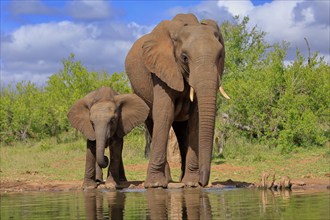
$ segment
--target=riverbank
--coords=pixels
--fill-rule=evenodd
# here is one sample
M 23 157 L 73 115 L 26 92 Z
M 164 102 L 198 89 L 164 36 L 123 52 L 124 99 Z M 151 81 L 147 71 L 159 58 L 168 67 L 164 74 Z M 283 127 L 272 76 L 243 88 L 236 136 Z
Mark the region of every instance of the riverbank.
M 42 181 L 20 180 L 0 180 L 0 193 L 19 192 L 27 192 L 64 191 L 82 191 L 82 181 L 78 180 L 74 180 L 70 181 L 66 180 Z M 290 190 L 294 192 L 294 191 L 298 191 L 321 190 L 330 189 L 330 178 L 316 178 L 308 179 L 303 178 L 299 179 L 291 179 L 292 186 Z M 258 183 L 253 183 L 237 181 L 230 179 L 226 181 L 215 181 L 210 184 L 206 188 L 218 189 L 231 188 L 258 188 Z M 120 185 L 118 189 L 144 189 L 143 181 L 129 181 Z M 276 191 L 286 191 L 284 190 L 273 190 Z M 175 186 L 170 186 L 171 188 L 175 188 Z
M 43 191 L 82 191 L 82 180 L 55 180 L 43 179 L 35 173 L 27 173 L 15 179 L 9 178 L 0 178 L 0 192 L 4 193 L 11 192 L 20 192 Z M 261 177 L 254 182 L 243 180 L 245 179 L 236 175 L 239 171 L 243 176 L 254 170 L 252 167 L 243 167 L 226 164 L 221 164 L 219 165 L 212 165 L 212 171 L 211 182 L 206 188 L 215 188 L 219 189 L 224 188 L 256 188 L 261 187 L 262 184 Z M 299 178 L 289 179 L 292 185 L 291 189 L 292 191 L 311 190 L 319 190 L 330 189 L 330 178 L 326 174 L 324 177 L 306 176 Z M 144 189 L 142 178 L 141 180 L 134 180 L 123 183 L 117 187 L 119 189 Z M 136 172 L 144 172 L 148 163 L 135 165 L 130 165 L 126 167 L 127 173 Z M 229 172 L 233 174 L 231 179 L 226 179 L 214 177 L 217 172 L 220 177 L 222 172 L 225 176 L 230 175 Z M 180 169 L 179 164 L 170 164 L 172 169 L 176 171 Z M 174 184 L 168 188 L 175 188 L 178 187 Z M 280 182 L 280 176 L 276 179 Z M 129 180 L 131 176 L 128 175 Z
M 276 181 L 279 182 L 282 177 L 289 177 L 292 183 L 292 189 L 297 189 L 327 188 L 330 184 L 330 147 L 304 149 L 300 149 L 290 153 L 284 154 L 275 149 L 270 149 L 266 147 L 250 145 L 245 147 L 239 147 L 230 149 L 231 154 L 227 153 L 224 157 L 215 157 L 212 161 L 212 166 L 210 183 L 213 183 L 208 187 L 256 187 L 261 184 L 261 178 L 263 174 L 268 173 L 271 177 L 274 173 Z M 84 173 L 85 153 L 85 141 L 81 139 L 74 141 L 70 140 L 59 144 L 57 139 L 50 139 L 39 142 L 31 143 L 17 143 L 10 146 L 1 146 L 0 159 L 0 192 L 25 191 L 60 191 L 81 190 L 82 181 Z M 126 183 L 123 187 L 139 188 L 143 188 L 143 182 L 146 176 L 148 160 L 143 157 L 144 138 L 133 135 L 126 140 L 123 155 L 124 164 L 127 178 L 130 182 Z M 180 163 L 170 163 L 172 178 L 174 181 L 178 181 L 180 173 Z

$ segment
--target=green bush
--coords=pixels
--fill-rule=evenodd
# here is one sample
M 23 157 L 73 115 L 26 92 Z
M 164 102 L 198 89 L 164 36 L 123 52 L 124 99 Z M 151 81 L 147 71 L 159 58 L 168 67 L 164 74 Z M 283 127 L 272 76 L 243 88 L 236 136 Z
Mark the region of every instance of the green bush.
M 228 101 L 218 97 L 218 119 L 216 125 L 216 132 L 220 132 L 225 139 L 245 138 L 245 141 L 226 141 L 232 144 L 262 144 L 269 147 L 277 147 L 284 152 L 288 152 L 298 147 L 322 146 L 329 141 L 330 135 L 329 129 L 330 125 L 329 120 L 330 87 L 329 78 L 330 66 L 316 53 L 307 59 L 297 50 L 296 59 L 290 63 L 285 63 L 286 54 L 289 44 L 284 42 L 270 46 L 265 40 L 265 33 L 256 27 L 248 28 L 249 19 L 237 17 L 234 23 L 224 22 L 220 27 L 224 36 L 226 48 L 225 74 L 223 78 L 224 87 L 232 99 Z M 69 125 L 66 115 L 69 108 L 77 100 L 83 97 L 89 92 L 103 86 L 109 86 L 121 93 L 131 93 L 128 79 L 125 73 L 114 73 L 110 75 L 105 72 L 100 73 L 90 71 L 72 56 L 63 60 L 63 69 L 51 76 L 44 87 L 38 87 L 30 82 L 22 82 L 13 87 L 9 85 L 1 91 L 0 114 L 0 138 L 4 143 L 30 138 L 39 140 L 51 136 L 55 136 L 59 142 L 67 142 L 71 138 L 63 138 L 63 132 L 68 132 L 68 137 L 77 136 L 73 128 Z M 134 135 L 142 135 L 143 128 L 139 127 L 135 131 Z M 223 114 L 230 116 L 225 120 L 220 119 Z M 262 160 L 256 156 L 255 160 Z
M 240 21 L 238 17 L 236 25 L 225 23 L 221 26 L 224 34 L 226 49 L 226 73 L 223 84 L 232 99 L 226 102 L 222 98 L 218 99 L 218 115 L 226 114 L 230 117 L 225 124 L 220 120 L 218 131 L 230 133 L 237 133 L 253 142 L 263 143 L 269 146 L 278 146 L 285 152 L 290 151 L 296 147 L 323 146 L 329 139 L 329 106 L 330 100 L 329 65 L 316 53 L 310 58 L 309 62 L 297 51 L 296 59 L 288 64 L 284 64 L 288 43 L 277 44 L 270 46 L 263 41 L 264 34 L 255 27 L 249 32 L 246 26 L 249 20 L 245 18 Z
M 15 141 L 23 141 L 29 138 L 40 140 L 45 137 L 54 136 L 58 137 L 58 142 L 61 139 L 60 134 L 67 130 L 74 131 L 69 124 L 66 116 L 69 109 L 75 101 L 83 97 L 91 91 L 103 86 L 108 86 L 121 93 L 127 93 L 131 92 L 127 76 L 123 73 L 114 73 L 110 75 L 105 72 L 101 73 L 94 72 L 90 72 L 78 61 L 74 61 L 74 55 L 70 55 L 68 59 L 63 60 L 63 69 L 49 77 L 48 81 L 44 87 L 38 87 L 34 84 L 30 82 L 25 82 L 17 83 L 15 89 L 10 85 L 1 91 L 0 113 L 0 137 L 3 142 L 8 143 Z

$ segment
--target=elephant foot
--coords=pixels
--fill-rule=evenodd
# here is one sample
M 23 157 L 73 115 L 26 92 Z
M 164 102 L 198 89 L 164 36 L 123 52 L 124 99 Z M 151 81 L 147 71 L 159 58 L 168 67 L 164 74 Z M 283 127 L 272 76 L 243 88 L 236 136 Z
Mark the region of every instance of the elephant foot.
M 119 182 L 127 182 L 127 178 L 124 176 L 125 177 L 120 177 Z
M 167 177 L 165 177 L 163 173 L 154 173 L 152 174 L 148 173 L 146 180 L 144 183 L 144 187 L 147 188 L 167 188 L 168 181 Z
M 84 179 L 83 186 L 82 186 L 84 190 L 94 189 L 97 188 L 98 185 L 96 181 L 89 179 Z
M 190 187 L 198 187 L 200 186 L 199 181 L 199 173 L 197 172 L 186 172 L 181 182 L 185 184 L 185 186 Z
M 102 184 L 97 187 L 100 189 L 116 189 L 117 185 L 113 178 L 111 176 L 106 180 L 105 184 Z
M 104 184 L 102 184 L 98 186 L 98 189 L 116 189 L 117 186 L 115 182 L 107 182 Z
M 121 176 L 118 178 L 119 177 L 115 178 L 117 177 L 113 177 L 114 181 L 119 184 L 119 183 L 123 182 L 127 182 L 127 180 L 126 176 Z

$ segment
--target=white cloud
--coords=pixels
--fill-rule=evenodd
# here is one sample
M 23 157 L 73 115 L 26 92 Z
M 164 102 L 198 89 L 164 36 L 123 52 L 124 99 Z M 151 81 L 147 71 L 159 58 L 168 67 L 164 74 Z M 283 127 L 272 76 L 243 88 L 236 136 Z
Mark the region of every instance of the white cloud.
M 35 0 L 33 1 L 11 1 L 8 6 L 8 10 L 10 10 L 13 14 L 14 15 L 18 15 L 37 14 L 48 14 L 52 12 L 53 11 L 44 4 L 44 3 L 39 0 Z
M 326 57 L 327 62 L 330 62 L 329 51 L 330 46 L 329 43 L 330 34 L 329 29 L 329 23 L 325 24 L 320 20 L 316 20 L 315 17 L 322 14 L 327 15 L 329 20 L 329 1 L 326 6 L 323 1 L 314 1 L 312 5 L 308 4 L 306 5 L 304 1 L 290 1 L 286 2 L 280 1 L 275 1 L 255 8 L 247 15 L 250 17 L 251 25 L 257 25 L 262 30 L 267 33 L 266 40 L 270 43 L 280 42 L 284 40 L 290 43 L 291 46 L 288 52 L 288 59 L 294 59 L 296 47 L 304 54 L 307 55 L 307 47 L 304 40 L 305 36 L 308 40 L 312 51 L 319 51 L 322 55 Z M 300 14 L 300 19 L 297 19 L 297 14 Z M 323 8 L 318 6 L 320 4 L 325 6 Z M 314 10 L 316 6 L 319 10 Z
M 220 22 L 227 20 L 231 21 L 232 19 L 233 21 L 233 17 L 227 10 L 227 8 L 223 7 L 219 7 L 217 1 L 202 1 L 201 3 L 196 6 L 186 8 L 180 7 L 175 7 L 171 9 L 168 13 L 173 17 L 177 14 L 180 13 L 192 13 L 196 15 L 199 19 L 206 19 L 210 18 Z
M 90 10 L 90 15 L 87 9 L 81 6 L 81 12 L 85 17 L 80 17 L 80 21 L 86 19 L 93 19 L 92 23 L 86 23 L 67 21 L 35 24 L 22 26 L 9 33 L 2 33 L 1 42 L 1 85 L 16 82 L 22 80 L 30 80 L 39 84 L 43 83 L 48 76 L 57 72 L 62 67 L 61 60 L 68 57 L 72 53 L 76 54 L 76 59 L 81 61 L 90 70 L 100 71 L 105 70 L 110 73 L 124 71 L 124 62 L 126 54 L 135 40 L 144 34 L 151 31 L 154 26 L 147 26 L 135 23 L 120 23 L 101 18 L 111 18 L 111 8 L 103 1 L 98 1 Z M 261 5 L 255 6 L 249 1 L 202 1 L 199 5 L 186 8 L 176 7 L 169 11 L 169 19 L 177 13 L 186 13 L 191 12 L 197 15 L 198 19 L 210 18 L 220 22 L 227 20 L 232 20 L 234 15 L 238 14 L 242 16 L 246 15 L 250 17 L 251 28 L 256 25 L 262 30 L 267 32 L 266 39 L 270 44 L 285 40 L 291 43 L 288 60 L 294 58 L 295 48 L 297 48 L 307 55 L 307 48 L 304 38 L 308 39 L 312 52 L 319 51 L 322 55 L 326 56 L 326 60 L 330 63 L 329 46 L 329 1 L 275 1 Z M 15 4 L 11 5 L 14 14 L 28 14 L 39 10 L 39 14 L 50 12 L 40 1 L 25 8 Z M 69 2 L 65 9 L 72 7 L 74 2 Z M 84 6 L 88 5 L 91 1 L 83 1 Z M 71 11 L 73 17 L 75 12 Z
M 296 1 L 283 1 L 277 0 L 257 6 L 254 6 L 251 1 L 221 1 L 209 1 L 203 2 L 194 7 L 186 8 L 175 8 L 170 12 L 171 16 L 180 11 L 185 13 L 190 12 L 195 13 L 200 19 L 205 18 L 211 18 L 221 23 L 226 20 L 231 20 L 234 16 L 239 15 L 240 17 L 247 16 L 250 18 L 249 27 L 257 26 L 261 30 L 266 32 L 266 41 L 272 44 L 281 42 L 285 40 L 290 43 L 291 47 L 289 48 L 287 60 L 294 59 L 296 47 L 303 53 L 307 55 L 307 47 L 304 38 L 308 39 L 312 51 L 317 51 L 326 58 L 326 61 L 330 63 L 329 49 L 330 45 L 329 41 L 330 37 L 329 13 L 330 7 L 330 2 L 321 0 L 317 1 L 298 0 Z
M 251 1 L 218 1 L 217 5 L 221 8 L 225 8 L 230 14 L 235 15 L 248 15 L 248 14 L 254 7 Z
M 77 60 L 81 60 L 83 64 L 90 70 L 99 71 L 105 70 L 109 73 L 124 71 L 124 62 L 126 54 L 134 41 L 140 36 L 151 29 L 146 26 L 141 26 L 135 23 L 131 24 L 110 23 L 101 25 L 95 24 L 88 24 L 88 25 L 66 21 L 55 23 L 46 23 L 22 26 L 13 32 L 8 37 L 2 39 L 1 54 L 1 85 L 22 80 L 29 80 L 41 84 L 48 76 L 57 72 L 62 68 L 62 59 L 68 57 L 70 53 L 74 53 Z
M 145 34 L 151 32 L 152 30 L 155 26 L 156 25 L 148 26 L 140 25 L 134 22 L 132 22 L 128 24 L 128 28 L 132 29 L 133 31 L 132 33 L 135 38 L 137 39 L 144 35 Z
M 69 14 L 73 17 L 77 19 L 90 20 L 106 18 L 110 16 L 111 16 L 111 10 L 108 2 L 104 0 L 93 0 L 95 1 L 87 0 L 81 0 L 79 1 L 70 1 L 68 5 L 69 10 Z

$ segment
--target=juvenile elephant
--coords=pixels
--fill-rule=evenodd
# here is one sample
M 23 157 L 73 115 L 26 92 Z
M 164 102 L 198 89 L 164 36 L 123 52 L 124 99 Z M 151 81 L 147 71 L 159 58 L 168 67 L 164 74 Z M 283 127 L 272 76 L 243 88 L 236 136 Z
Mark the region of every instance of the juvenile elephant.
M 102 174 L 102 168 L 106 168 L 109 163 L 109 159 L 104 154 L 105 148 L 110 145 L 110 164 L 108 170 L 108 176 L 104 186 L 111 188 L 115 187 L 120 181 L 126 181 L 126 178 L 122 159 L 123 137 L 133 129 L 137 125 L 145 121 L 149 112 L 149 108 L 142 99 L 134 94 L 120 94 L 107 87 L 101 87 L 100 89 L 91 92 L 81 99 L 76 102 L 71 108 L 68 114 L 68 119 L 72 126 L 82 132 L 87 139 L 87 147 L 85 172 L 83 188 L 97 188 L 97 181 L 103 181 Z
M 166 149 L 169 131 L 172 125 L 177 136 L 182 160 L 181 175 L 181 181 L 189 186 L 206 186 L 209 180 L 216 111 L 216 99 L 218 88 L 226 98 L 230 98 L 224 92 L 221 86 L 221 77 L 224 69 L 225 51 L 224 41 L 216 21 L 210 20 L 205 20 L 200 23 L 193 14 L 178 14 L 171 20 L 162 21 L 154 28 L 152 32 L 143 36 L 134 43 L 126 58 L 125 65 L 127 74 L 134 92 L 146 102 L 151 110 L 146 123 L 149 132 L 152 136 L 150 158 L 145 187 L 166 187 L 168 183 L 167 172 Z

